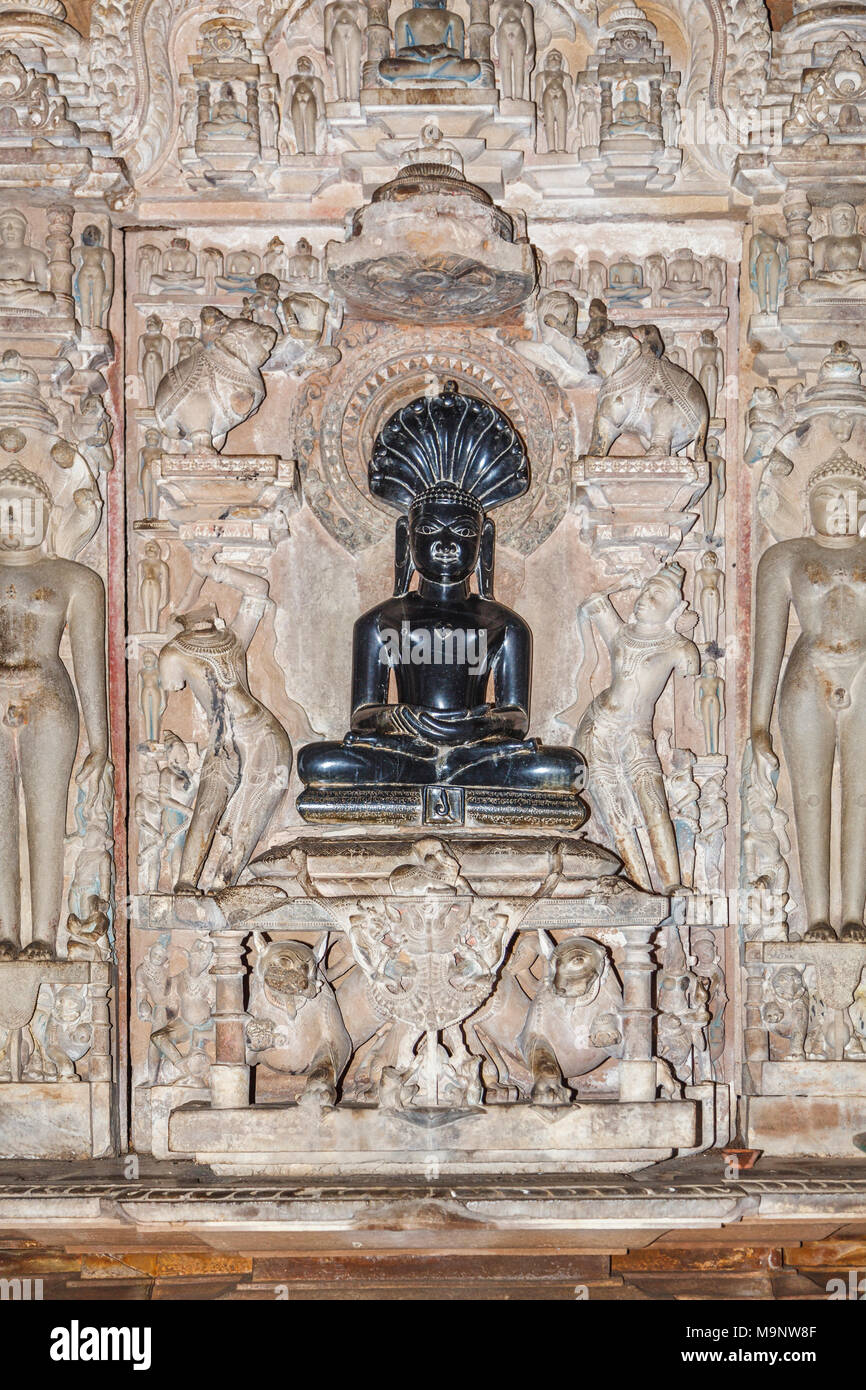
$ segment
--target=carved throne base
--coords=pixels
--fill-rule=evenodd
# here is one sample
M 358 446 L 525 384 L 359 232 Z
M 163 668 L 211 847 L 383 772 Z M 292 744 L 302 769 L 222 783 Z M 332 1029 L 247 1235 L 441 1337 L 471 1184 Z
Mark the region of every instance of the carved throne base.
M 713 1144 L 713 1085 L 680 1088 L 654 1056 L 654 982 L 658 931 L 669 914 L 670 900 L 639 890 L 619 875 L 619 861 L 608 851 L 580 837 L 511 833 L 387 831 L 305 835 L 266 852 L 249 867 L 256 881 L 208 895 L 145 897 L 134 914 L 133 961 L 142 959 L 160 934 L 178 951 L 203 931 L 211 935 L 216 992 L 212 1061 L 207 1092 L 176 1084 L 133 1087 L 133 1115 L 138 1147 L 158 1157 L 199 1161 L 219 1173 L 245 1175 L 455 1175 L 632 1170 Z M 533 1015 L 584 1051 L 568 1053 L 560 1089 L 540 1091 L 533 1044 L 522 1042 L 535 995 L 545 980 L 548 993 Z M 603 966 L 585 1000 L 561 987 L 554 952 L 576 937 Z M 316 988 L 293 995 L 285 948 L 315 954 Z M 324 1038 L 338 1062 L 339 1085 L 317 1088 L 310 1077 Z M 133 1014 L 131 1047 L 138 1076 L 147 1057 L 149 1026 Z
M 42 962 L 22 960 L 0 962 L 0 1158 L 62 1159 L 70 1160 L 104 1156 L 113 1152 L 111 1058 L 108 1053 L 109 1036 L 107 996 L 112 968 L 108 963 L 66 960 Z M 37 1022 L 39 1005 L 46 1003 L 42 988 L 79 996 L 83 1015 L 69 1035 L 79 1040 L 70 1057 L 63 1055 L 63 1040 L 50 1032 L 42 1032 Z
M 308 788 L 298 799 L 298 808 L 305 821 L 314 824 L 365 822 L 388 825 L 423 825 L 484 827 L 490 825 L 525 827 L 556 826 L 571 830 L 578 830 L 589 817 L 588 807 L 578 794 L 565 792 L 521 792 L 508 789 L 463 788 L 448 784 L 411 787 L 375 783 L 343 789 Z
M 746 1143 L 769 1154 L 852 1159 L 863 1151 L 854 1141 L 866 1131 L 863 1089 L 866 1078 L 866 1053 L 861 1053 L 847 1014 L 866 963 L 866 944 L 848 941 L 747 942 L 745 949 L 747 988 L 754 1000 L 752 1017 L 747 994 L 747 1062 L 742 1105 Z M 810 1022 L 805 1044 L 775 1057 L 760 1010 L 761 979 L 768 973 L 793 968 L 801 971 L 810 993 Z

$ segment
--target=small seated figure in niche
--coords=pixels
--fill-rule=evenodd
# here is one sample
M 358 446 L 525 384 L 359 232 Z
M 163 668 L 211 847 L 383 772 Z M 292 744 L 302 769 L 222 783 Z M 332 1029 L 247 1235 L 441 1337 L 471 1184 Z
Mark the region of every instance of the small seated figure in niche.
M 658 137 L 660 132 L 657 124 L 652 121 L 649 106 L 639 100 L 639 88 L 635 82 L 627 82 L 623 89 L 623 96 L 613 107 L 613 120 L 608 133 L 612 136 L 642 134 Z
M 26 216 L 15 208 L 7 207 L 0 212 L 0 311 L 50 314 L 55 312 L 55 297 L 48 290 L 48 262 L 45 253 L 30 246 L 27 241 L 29 227 Z
M 814 243 L 812 273 L 810 278 L 799 283 L 799 292 L 805 301 L 866 299 L 866 270 L 863 265 L 864 244 L 866 240 L 857 230 L 857 211 L 851 204 L 839 203 L 830 210 L 830 233 L 817 238 Z
M 614 263 L 608 271 L 608 298 L 611 303 L 641 303 L 649 299 L 650 289 L 645 287 L 642 267 L 626 257 Z
M 218 100 L 212 105 L 209 120 L 200 123 L 198 130 L 197 144 L 206 144 L 210 147 L 228 141 L 234 146 L 239 140 L 249 144 L 255 141 L 255 133 L 249 120 L 246 107 L 237 100 L 231 83 L 226 82 L 221 85 Z
M 703 277 L 701 267 L 690 248 L 680 248 L 668 264 L 667 280 L 660 292 L 660 303 L 667 305 L 701 302 L 709 299 L 711 290 L 703 285 Z
M 464 24 L 460 16 L 445 7 L 445 0 L 414 0 L 412 9 L 401 14 L 395 22 L 395 54 L 379 63 L 379 75 L 387 82 L 408 78 L 413 81 L 430 82 L 458 82 L 466 84 L 476 81 L 482 74 L 479 62 L 464 57 Z
M 340 789 L 357 789 L 349 804 L 363 806 L 362 790 L 381 796 L 384 785 L 508 789 L 516 805 L 530 793 L 565 793 L 562 813 L 570 823 L 583 819 L 578 796 L 586 772 L 582 757 L 572 749 L 546 747 L 527 737 L 532 648 L 531 630 L 518 615 L 494 600 L 492 593 L 494 527 L 487 510 L 526 492 L 530 474 L 523 445 L 503 414 L 488 404 L 459 394 L 455 383 L 447 382 L 442 395 L 416 400 L 393 415 L 377 437 L 369 470 L 371 491 L 403 513 L 397 525 L 395 595 L 360 617 L 354 629 L 351 731 L 341 741 L 310 744 L 300 751 L 297 770 L 307 789 L 298 802 L 302 816 L 318 820 L 312 809 Z M 397 700 L 388 700 L 392 678 Z
M 226 258 L 224 273 L 216 278 L 215 284 L 220 288 L 232 291 L 255 292 L 255 281 L 260 272 L 260 261 L 256 254 L 243 249 L 232 251 Z
M 198 275 L 196 253 L 191 249 L 189 238 L 178 236 L 172 238 L 168 246 L 162 254 L 159 273 L 151 276 L 151 286 L 161 290 L 193 291 L 202 288 L 205 283 L 204 277 Z

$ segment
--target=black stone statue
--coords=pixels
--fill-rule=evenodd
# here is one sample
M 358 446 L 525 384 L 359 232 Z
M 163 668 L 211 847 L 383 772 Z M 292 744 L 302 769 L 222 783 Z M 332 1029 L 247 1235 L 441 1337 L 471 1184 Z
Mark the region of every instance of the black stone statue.
M 369 470 L 370 491 L 403 512 L 396 527 L 396 579 L 394 595 L 362 616 L 354 628 L 351 730 L 342 741 L 311 744 L 299 751 L 298 770 L 306 789 L 297 802 L 304 819 L 320 822 L 361 819 L 389 822 L 582 825 L 588 811 L 578 795 L 585 782 L 585 763 L 573 749 L 547 747 L 528 737 L 533 635 L 525 621 L 492 597 L 495 527 L 487 511 L 526 492 L 530 472 L 523 443 L 501 411 L 477 399 L 461 395 L 450 381 L 440 396 L 419 398 L 393 415 L 377 437 Z M 388 701 L 392 673 L 397 702 Z

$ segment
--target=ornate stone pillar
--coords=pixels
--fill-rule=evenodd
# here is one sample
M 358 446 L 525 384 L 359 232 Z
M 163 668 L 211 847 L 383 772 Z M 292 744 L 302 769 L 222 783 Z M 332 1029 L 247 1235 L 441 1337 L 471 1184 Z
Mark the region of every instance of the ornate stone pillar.
M 788 254 L 788 264 L 787 269 L 788 281 L 785 297 L 786 304 L 799 302 L 798 288 L 801 282 L 809 278 L 811 269 L 812 244 L 809 229 L 811 209 L 807 196 L 802 190 L 794 190 L 784 199 L 784 213 L 787 227 L 786 246 Z
M 375 87 L 378 83 L 378 71 L 380 61 L 389 55 L 391 35 L 389 23 L 389 9 L 388 0 L 366 0 L 367 17 L 366 38 L 366 56 L 362 70 L 362 87 Z
M 623 988 L 623 1053 L 619 1068 L 620 1082 L 620 1100 L 625 1101 L 653 1101 L 656 1094 L 656 1065 L 653 1059 L 652 1024 L 654 1013 L 651 990 L 654 967 L 650 953 L 650 942 L 656 927 L 639 928 L 623 928 L 627 938 L 624 954 L 619 964 Z
M 72 232 L 73 208 L 64 204 L 51 206 L 47 211 L 48 231 L 46 238 L 49 264 L 48 269 L 49 288 L 58 299 L 58 309 L 72 311 L 72 289 L 73 267 L 71 257 L 73 242 Z
M 215 1063 L 211 1070 L 212 1104 L 214 1108 L 225 1109 L 244 1107 L 249 1103 L 249 1070 L 245 1058 L 245 1037 L 244 982 L 246 971 L 244 956 L 244 941 L 249 932 L 225 927 L 210 932 L 214 945 L 214 956 L 210 971 L 216 978 L 215 1029 Z
M 612 91 L 611 79 L 603 78 L 600 81 L 600 135 L 602 140 L 608 135 L 613 118 Z

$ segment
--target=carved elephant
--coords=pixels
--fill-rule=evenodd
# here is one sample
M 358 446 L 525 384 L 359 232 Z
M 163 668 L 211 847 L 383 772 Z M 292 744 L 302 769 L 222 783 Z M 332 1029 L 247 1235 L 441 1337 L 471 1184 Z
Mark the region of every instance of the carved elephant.
M 208 451 L 222 449 L 228 432 L 254 414 L 265 398 L 265 385 L 261 370 L 273 350 L 278 336 L 272 327 L 243 319 L 231 319 L 215 309 L 203 311 L 202 342 L 165 374 L 158 386 L 155 398 L 155 415 L 160 428 L 167 436 L 188 439 L 194 447 Z
M 352 1055 L 352 1042 L 333 989 L 320 967 L 328 937 L 323 936 L 319 951 L 299 941 L 268 942 L 260 933 L 254 933 L 255 955 L 246 1028 L 247 1058 L 248 1065 L 264 1064 L 280 1072 L 307 1079 L 303 1094 L 332 1105 L 336 1100 L 338 1083 Z
M 616 441 L 626 432 L 637 435 L 649 456 L 668 456 L 678 453 L 694 442 L 694 461 L 705 462 L 710 413 L 705 394 L 697 379 L 665 356 L 661 337 L 655 325 L 645 325 L 640 330 L 610 325 L 595 337 L 587 348 L 587 359 L 592 371 L 604 379 L 598 396 L 588 455 L 607 458 Z

